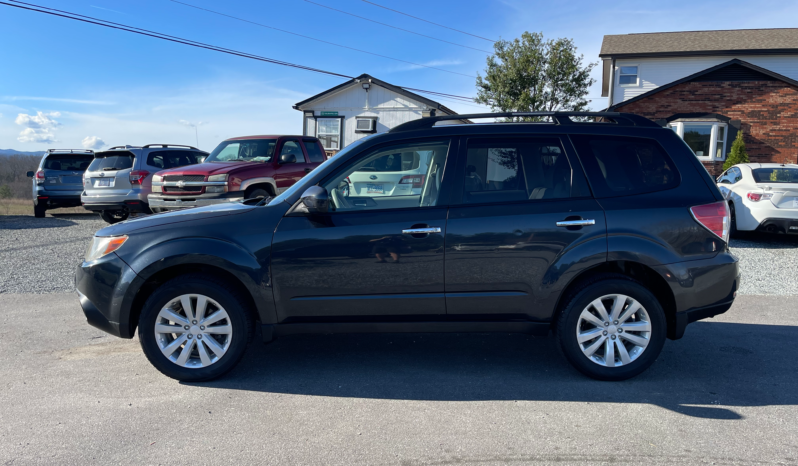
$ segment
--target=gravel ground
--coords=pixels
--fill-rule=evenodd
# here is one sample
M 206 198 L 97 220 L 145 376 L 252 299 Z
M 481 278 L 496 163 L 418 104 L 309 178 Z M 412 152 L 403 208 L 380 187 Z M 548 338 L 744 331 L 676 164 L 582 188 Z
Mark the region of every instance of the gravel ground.
M 0 293 L 35 293 L 72 292 L 74 269 L 83 257 L 92 235 L 107 224 L 93 214 L 56 214 L 42 219 L 26 216 L 0 216 L 0 275 Z M 759 235 L 750 235 L 732 242 L 732 250 L 740 259 L 743 276 L 740 294 L 757 295 L 798 295 L 798 237 Z

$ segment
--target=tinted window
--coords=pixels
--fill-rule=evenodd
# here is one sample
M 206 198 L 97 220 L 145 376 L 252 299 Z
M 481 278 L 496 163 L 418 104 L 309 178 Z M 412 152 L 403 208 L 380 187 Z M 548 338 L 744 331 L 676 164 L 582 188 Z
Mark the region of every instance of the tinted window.
M 158 151 L 149 153 L 147 157 L 147 165 L 161 169 L 167 169 L 200 163 L 207 154 L 198 152 L 184 150 L 180 151 L 176 151 Z
M 51 154 L 45 159 L 43 168 L 50 170 L 84 171 L 86 170 L 94 159 L 94 156 L 90 154 Z
M 318 163 L 323 162 L 326 158 L 325 153 L 318 142 L 313 140 L 304 140 L 305 147 L 311 163 Z
M 284 143 L 281 149 L 280 156 L 292 154 L 296 157 L 296 163 L 305 163 L 304 155 L 298 141 L 289 140 Z
M 563 151 L 559 138 L 529 138 L 526 139 L 469 140 L 465 173 L 463 201 L 468 203 L 503 202 L 562 198 L 570 197 L 571 185 L 571 167 Z
M 357 171 L 362 172 L 395 172 L 418 170 L 422 156 L 427 155 L 414 150 L 403 152 L 388 153 L 374 159 L 358 168 Z
M 664 190 L 676 187 L 679 182 L 679 177 L 674 165 L 662 147 L 655 141 L 650 139 L 609 136 L 578 135 L 571 138 L 585 167 L 592 188 L 596 197 L 608 197 L 630 195 Z
M 757 183 L 798 183 L 798 169 L 782 167 L 774 167 L 770 168 L 761 168 L 752 170 L 753 176 Z
M 235 161 L 258 162 L 267 162 L 271 161 L 274 154 L 276 139 L 255 139 L 253 140 L 242 140 L 224 141 L 217 146 L 206 159 L 206 162 L 224 162 Z
M 135 157 L 131 152 L 124 152 L 121 154 L 97 155 L 89 167 L 88 171 L 107 171 L 128 169 L 132 167 Z

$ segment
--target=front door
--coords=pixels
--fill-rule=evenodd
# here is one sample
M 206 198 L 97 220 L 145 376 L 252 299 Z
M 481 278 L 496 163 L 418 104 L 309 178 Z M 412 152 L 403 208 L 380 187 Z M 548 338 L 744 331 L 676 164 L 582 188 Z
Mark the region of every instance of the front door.
M 448 188 L 442 183 L 450 141 L 437 139 L 390 145 L 368 150 L 355 157 L 321 183 L 331 197 L 330 212 L 320 215 L 285 216 L 275 231 L 272 252 L 272 275 L 279 319 L 319 319 L 342 316 L 367 320 L 378 318 L 445 314 L 444 281 L 444 236 L 446 232 L 447 206 L 444 198 Z M 422 159 L 424 185 L 419 189 L 397 186 L 356 186 L 350 178 L 363 172 L 373 173 L 374 162 L 395 157 L 403 153 L 413 153 Z
M 563 283 L 577 271 L 604 261 L 607 249 L 604 213 L 596 201 L 590 196 L 583 173 L 577 162 L 567 139 L 556 136 L 537 137 L 508 137 L 474 138 L 461 142 L 459 172 L 454 178 L 460 181 L 452 194 L 446 237 L 446 293 L 448 314 L 506 316 L 545 320 L 550 317 Z
M 283 192 L 301 178 L 313 167 L 306 163 L 305 156 L 302 148 L 298 139 L 288 139 L 282 141 L 278 150 L 278 156 L 275 161 L 276 165 L 274 178 L 277 186 L 278 194 Z M 295 162 L 287 163 L 282 162 L 286 156 L 294 155 Z

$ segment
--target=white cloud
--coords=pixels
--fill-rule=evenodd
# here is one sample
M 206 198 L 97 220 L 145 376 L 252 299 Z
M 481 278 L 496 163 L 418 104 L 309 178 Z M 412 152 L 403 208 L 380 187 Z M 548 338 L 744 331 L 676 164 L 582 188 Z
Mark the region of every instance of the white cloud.
M 25 143 L 53 143 L 58 141 L 55 139 L 55 135 L 47 130 L 38 130 L 31 128 L 26 128 L 21 132 L 17 138 L 18 141 Z
M 186 120 L 180 119 L 179 122 L 181 124 L 188 127 L 193 128 L 201 126 L 205 124 L 207 124 L 207 122 L 200 121 L 196 124 L 192 123 L 191 122 Z
M 30 115 L 22 113 L 19 113 L 15 121 L 16 125 L 24 126 L 28 128 L 39 129 L 51 129 L 60 126 L 59 122 L 53 119 L 53 117 L 60 117 L 62 113 L 56 112 L 44 113 L 40 111 L 35 115 Z
M 99 149 L 106 145 L 106 144 L 103 140 L 96 136 L 88 136 L 83 139 L 81 143 L 83 148 L 88 149 Z
M 454 66 L 461 65 L 466 63 L 465 61 L 456 59 L 452 60 L 444 59 L 438 60 L 433 60 L 423 63 L 416 65 L 412 65 L 402 66 L 397 70 L 412 70 L 425 69 L 428 67 L 434 67 L 438 68 L 450 66 Z

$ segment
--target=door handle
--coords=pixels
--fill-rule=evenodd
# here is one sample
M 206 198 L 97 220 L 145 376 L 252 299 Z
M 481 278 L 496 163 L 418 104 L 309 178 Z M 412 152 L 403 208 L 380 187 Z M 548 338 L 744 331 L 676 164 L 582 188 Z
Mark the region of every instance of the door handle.
M 578 220 L 568 220 L 560 221 L 556 222 L 556 226 L 561 227 L 582 226 L 595 225 L 595 219 L 580 219 Z
M 424 228 L 414 228 L 401 230 L 403 234 L 424 234 L 437 233 L 441 233 L 441 227 L 428 227 Z

